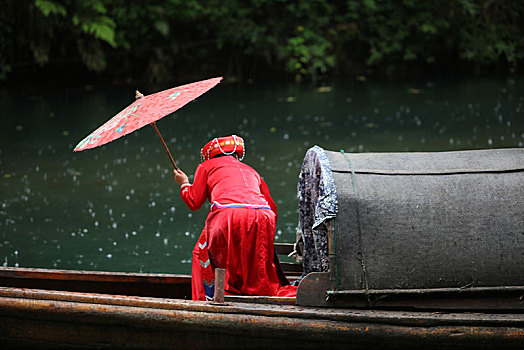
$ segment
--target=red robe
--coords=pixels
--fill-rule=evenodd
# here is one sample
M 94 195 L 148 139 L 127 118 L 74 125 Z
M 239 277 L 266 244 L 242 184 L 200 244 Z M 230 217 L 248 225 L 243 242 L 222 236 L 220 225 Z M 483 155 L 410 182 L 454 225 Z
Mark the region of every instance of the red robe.
M 207 160 L 197 167 L 193 184 L 185 184 L 181 186 L 181 198 L 191 210 L 198 210 L 207 199 L 212 204 L 202 233 L 193 251 L 192 270 L 192 299 L 199 300 L 209 299 L 213 296 L 214 280 L 214 268 L 226 268 L 226 281 L 225 286 L 226 294 L 256 295 L 273 296 L 295 296 L 296 288 L 288 285 L 284 287 L 280 282 L 274 262 L 274 235 L 276 226 L 277 208 L 269 193 L 267 185 L 255 170 L 230 155 Z

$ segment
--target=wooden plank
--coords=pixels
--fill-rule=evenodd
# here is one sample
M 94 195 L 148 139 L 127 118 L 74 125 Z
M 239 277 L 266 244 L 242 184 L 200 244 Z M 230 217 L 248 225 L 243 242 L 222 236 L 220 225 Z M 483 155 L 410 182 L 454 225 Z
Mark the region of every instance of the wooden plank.
M 430 345 L 437 341 L 440 346 L 445 344 L 488 345 L 505 348 L 521 346 L 524 338 L 523 316 L 512 314 L 459 314 L 395 311 L 323 309 L 288 306 L 236 304 L 213 305 L 205 302 L 166 300 L 151 298 L 113 298 L 123 303 L 118 306 L 108 299 L 106 304 L 73 301 L 31 299 L 27 293 L 24 298 L 0 296 L 0 344 L 2 339 L 24 339 L 54 343 L 66 343 L 80 345 L 93 345 L 149 347 L 209 348 L 222 344 L 221 340 L 227 339 L 231 346 L 245 347 L 263 338 L 265 344 L 288 346 L 292 340 L 313 348 L 318 344 L 310 343 L 331 341 L 341 346 L 358 343 L 368 344 L 382 341 L 384 345 L 401 344 L 408 347 L 414 344 Z M 185 344 L 184 340 L 198 341 L 194 344 Z M 51 295 L 58 292 L 41 291 Z M 84 298 L 96 298 L 84 294 Z M 21 294 L 29 290 L 19 290 Z
M 294 244 L 292 243 L 274 243 L 275 249 L 278 255 L 288 255 L 294 251 Z
M 264 296 L 245 296 L 229 295 L 225 295 L 225 302 L 250 303 L 258 304 L 275 305 L 295 305 L 296 297 L 286 297 Z
M 289 274 L 301 274 L 303 270 L 303 268 L 301 264 L 291 263 L 284 262 L 280 262 L 282 269 L 286 275 Z
M 497 325 L 507 327 L 524 327 L 524 315 L 520 313 L 508 313 L 504 314 L 490 313 L 467 313 L 411 311 L 344 309 L 338 308 L 314 308 L 288 305 L 284 307 L 277 303 L 269 304 L 251 304 L 239 302 L 237 303 L 220 305 L 202 301 L 189 301 L 158 298 L 119 296 L 38 290 L 9 288 L 0 287 L 0 300 L 10 300 L 15 303 L 21 300 L 33 300 L 36 308 L 42 300 L 59 301 L 73 303 L 107 305 L 114 305 L 147 309 L 182 310 L 201 312 L 262 315 L 270 317 L 302 318 L 346 322 L 370 323 L 374 322 L 409 326 L 430 327 L 449 324 L 457 324 L 475 326 Z M 266 297 L 268 300 L 289 299 L 294 298 Z M 235 297 L 239 300 L 247 300 L 251 297 Z
M 443 294 L 467 294 L 491 292 L 517 292 L 524 293 L 524 286 L 499 286 L 495 287 L 483 287 L 449 288 L 437 288 L 415 289 L 381 289 L 359 290 L 327 291 L 327 295 L 400 295 L 409 294 L 413 295 Z
M 187 283 L 187 279 L 191 277 L 186 275 L 168 274 L 142 273 L 109 272 L 101 271 L 62 270 L 52 269 L 28 268 L 0 267 L 0 278 L 41 279 L 70 280 L 80 281 L 83 280 L 109 282 L 137 282 L 174 283 Z
M 512 310 L 516 312 L 524 310 L 524 286 L 504 286 L 500 287 L 443 288 L 421 289 L 396 289 L 374 290 L 359 290 L 327 291 L 328 304 L 332 306 L 343 307 L 388 308 L 408 308 L 442 310 L 495 310 L 500 313 L 506 310 Z
M 181 275 L 155 274 L 114 273 L 110 272 L 84 271 L 20 268 L 0 268 L 0 286 L 8 287 L 33 288 L 53 290 L 127 295 L 191 299 L 191 276 Z
M 305 276 L 300 283 L 297 290 L 296 299 L 296 304 L 302 306 L 328 306 L 327 300 L 326 293 L 329 288 L 329 273 L 325 272 L 312 272 Z
M 225 285 L 225 283 L 226 269 L 216 268 L 215 271 L 215 283 L 214 296 L 213 301 L 220 304 L 224 303 Z

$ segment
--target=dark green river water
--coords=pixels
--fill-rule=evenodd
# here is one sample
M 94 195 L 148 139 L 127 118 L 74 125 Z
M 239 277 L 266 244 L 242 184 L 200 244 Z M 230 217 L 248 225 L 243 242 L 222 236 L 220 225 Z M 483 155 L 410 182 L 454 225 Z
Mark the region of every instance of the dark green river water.
M 189 273 L 192 248 L 202 229 L 208 207 L 192 213 L 182 202 L 172 175 L 172 167 L 153 129 L 149 126 L 102 147 L 77 153 L 71 151 L 81 139 L 133 101 L 135 87 L 59 87 L 50 85 L 0 90 L 0 265 L 9 266 L 115 271 Z M 409 82 L 339 81 L 322 87 L 273 84 L 236 85 L 223 82 L 197 100 L 157 123 L 179 166 L 188 173 L 193 173 L 199 161 L 198 151 L 210 138 L 234 133 L 244 137 L 247 143 L 245 162 L 257 169 L 265 179 L 279 209 L 276 242 L 294 242 L 298 218 L 296 195 L 296 183 L 305 152 L 315 144 L 329 150 L 344 150 L 348 152 L 435 151 L 512 147 L 524 147 L 524 77 L 515 76 Z M 145 95 L 184 83 L 147 88 L 138 87 Z

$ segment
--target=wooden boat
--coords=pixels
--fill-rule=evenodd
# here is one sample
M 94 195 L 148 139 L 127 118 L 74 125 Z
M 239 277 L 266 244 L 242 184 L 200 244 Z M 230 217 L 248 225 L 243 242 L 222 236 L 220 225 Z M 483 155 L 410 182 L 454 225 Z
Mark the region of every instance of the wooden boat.
M 347 155 L 314 149 L 312 169 L 303 168 L 308 183 L 331 176 L 338 193 L 339 211 L 326 216 L 314 230 L 307 226 L 313 221 L 301 214 L 304 237 L 304 263 L 298 266 L 291 264 L 284 265 L 284 271 L 292 280 L 307 272 L 299 284 L 296 298 L 244 296 L 225 296 L 224 301 L 204 302 L 190 300 L 190 277 L 178 275 L 72 271 L 0 267 L 0 345 L 11 347 L 165 348 L 194 349 L 227 348 L 322 348 L 347 347 L 367 349 L 389 348 L 522 348 L 524 343 L 524 286 L 522 233 L 524 229 L 524 150 L 496 151 L 452 154 L 382 155 Z M 405 180 L 411 183 L 409 194 L 405 191 L 394 197 L 395 207 L 387 206 L 390 193 Z M 437 208 L 443 215 L 424 215 L 414 205 L 401 202 L 416 197 L 428 213 Z M 326 265 L 315 270 L 305 262 L 313 256 L 325 259 Z M 313 163 L 321 156 L 332 163 L 328 170 Z M 421 169 L 408 169 L 417 157 L 425 160 Z M 278 245 L 278 254 L 287 254 L 295 245 Z M 310 243 L 325 237 L 326 244 L 311 249 Z M 453 196 L 434 196 L 435 192 L 445 194 L 450 185 L 455 189 Z M 390 167 L 396 157 L 402 158 L 400 169 Z M 479 206 L 491 220 L 480 220 Z M 461 222 L 459 230 L 450 229 L 450 222 Z M 471 182 L 481 185 L 482 192 L 470 187 Z M 383 191 L 376 191 L 372 181 L 378 181 Z M 312 232 L 321 235 L 313 240 L 307 234 Z M 489 168 L 477 160 L 488 159 Z M 373 217 L 379 203 L 381 215 Z
M 0 345 L 4 348 L 164 348 L 187 349 L 234 348 L 330 348 L 350 345 L 356 349 L 432 348 L 437 343 L 439 348 L 520 348 L 524 342 L 523 290 L 498 291 L 496 299 L 490 299 L 490 310 L 480 302 L 487 297 L 485 291 L 468 292 L 451 290 L 438 292 L 422 291 L 408 303 L 400 291 L 394 301 L 399 307 L 386 306 L 355 308 L 300 306 L 295 298 L 226 296 L 224 303 L 190 301 L 190 275 L 144 274 L 1 267 L 0 272 Z M 318 292 L 318 285 L 307 278 L 300 286 L 297 299 L 309 303 L 312 295 Z M 465 313 L 463 308 L 456 309 L 458 304 L 471 306 Z

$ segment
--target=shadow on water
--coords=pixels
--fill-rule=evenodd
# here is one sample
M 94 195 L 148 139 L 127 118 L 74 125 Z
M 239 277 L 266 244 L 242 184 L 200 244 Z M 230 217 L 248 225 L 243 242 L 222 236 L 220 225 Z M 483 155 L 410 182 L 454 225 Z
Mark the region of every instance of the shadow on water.
M 181 201 L 172 177 L 171 165 L 152 128 L 146 127 L 105 146 L 77 153 L 71 152 L 75 145 L 89 133 L 132 102 L 135 87 L 90 89 L 48 87 L 30 94 L 20 94 L 5 90 L 0 91 L 1 118 L 0 125 L 0 263 L 7 266 L 119 271 L 189 273 L 192 248 L 201 231 L 208 207 L 191 213 Z M 524 82 L 521 77 L 506 78 L 480 78 L 453 81 L 397 82 L 337 82 L 323 87 L 271 84 L 244 86 L 222 83 L 196 101 L 157 123 L 179 166 L 188 173 L 193 173 L 199 161 L 199 149 L 212 137 L 235 133 L 247 140 L 246 162 L 256 168 L 267 181 L 279 210 L 276 240 L 282 242 L 294 241 L 297 223 L 296 183 L 305 151 L 316 144 L 328 150 L 343 149 L 347 152 L 436 151 L 524 146 Z M 148 94 L 171 86 L 162 86 L 142 93 Z

